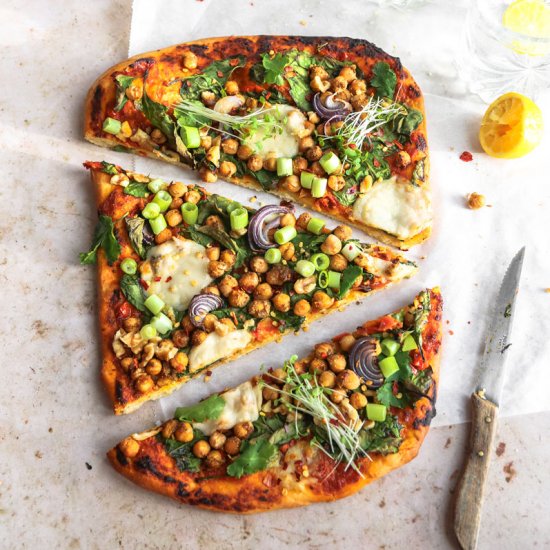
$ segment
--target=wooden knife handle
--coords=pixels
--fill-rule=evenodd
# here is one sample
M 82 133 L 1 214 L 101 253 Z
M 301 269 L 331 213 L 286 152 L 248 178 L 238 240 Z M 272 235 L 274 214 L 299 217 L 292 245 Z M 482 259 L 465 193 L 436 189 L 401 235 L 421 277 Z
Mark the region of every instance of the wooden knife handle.
M 454 529 L 460 546 L 465 550 L 475 550 L 477 543 L 485 484 L 489 468 L 498 415 L 498 405 L 473 392 L 471 400 L 472 404 L 472 420 L 470 438 L 470 447 L 462 477 L 457 487 L 457 496 L 454 519 Z

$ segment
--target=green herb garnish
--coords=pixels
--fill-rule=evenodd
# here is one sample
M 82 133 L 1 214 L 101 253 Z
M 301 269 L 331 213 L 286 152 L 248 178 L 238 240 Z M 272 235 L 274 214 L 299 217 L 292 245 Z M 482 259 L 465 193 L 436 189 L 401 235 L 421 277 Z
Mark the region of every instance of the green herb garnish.
M 137 276 L 134 275 L 124 274 L 120 282 L 120 287 L 123 294 L 128 301 L 135 307 L 142 312 L 146 312 L 147 309 L 144 303 L 146 298 L 145 294 Z
M 94 233 L 92 244 L 90 250 L 86 253 L 81 253 L 79 256 L 81 264 L 92 264 L 96 263 L 97 257 L 97 252 L 100 247 L 104 250 L 108 262 L 111 266 L 117 260 L 121 252 L 121 247 L 114 233 L 114 224 L 111 217 L 104 215 L 100 215 Z
M 391 68 L 389 64 L 385 62 L 377 62 L 373 68 L 373 76 L 370 82 L 371 86 L 376 89 L 376 95 L 379 97 L 393 98 L 397 81 L 396 73 Z
M 238 456 L 227 468 L 227 474 L 233 477 L 240 478 L 244 475 L 251 474 L 266 469 L 270 463 L 276 456 L 278 451 L 277 447 L 265 439 L 259 439 L 255 441 L 245 441 L 242 446 L 241 452 Z
M 216 420 L 220 416 L 224 409 L 226 401 L 218 395 L 213 395 L 197 404 L 186 407 L 180 407 L 176 409 L 174 417 L 180 421 L 199 422 L 203 422 L 207 420 Z

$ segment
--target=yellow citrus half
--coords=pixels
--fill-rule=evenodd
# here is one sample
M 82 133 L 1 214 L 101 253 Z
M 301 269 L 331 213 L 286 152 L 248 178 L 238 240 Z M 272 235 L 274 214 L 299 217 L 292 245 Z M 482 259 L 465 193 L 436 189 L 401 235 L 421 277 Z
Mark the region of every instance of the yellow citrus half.
M 514 0 L 507 8 L 504 13 L 502 23 L 504 27 L 514 32 L 533 38 L 550 38 L 550 4 L 544 0 Z M 511 46 L 516 53 L 535 56 L 544 55 L 549 52 L 549 44 L 545 41 L 535 41 L 531 42 L 526 40 L 517 39 L 512 41 Z
M 480 143 L 485 152 L 492 157 L 505 158 L 516 158 L 521 157 L 532 151 L 541 141 L 543 134 L 543 117 L 540 108 L 530 99 L 520 93 L 510 92 L 499 97 L 489 106 L 483 117 L 479 134 Z

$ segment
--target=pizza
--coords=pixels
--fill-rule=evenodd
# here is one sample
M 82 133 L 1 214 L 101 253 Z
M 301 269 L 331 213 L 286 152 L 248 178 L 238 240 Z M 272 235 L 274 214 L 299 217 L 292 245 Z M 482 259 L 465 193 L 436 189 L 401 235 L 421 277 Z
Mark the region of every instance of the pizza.
M 431 199 L 428 179 L 429 162 L 422 91 L 400 61 L 363 39 L 286 36 L 250 36 L 206 39 L 177 45 L 131 58 L 109 69 L 92 85 L 85 105 L 85 138 L 96 144 L 192 167 L 205 183 L 213 183 L 219 178 L 256 190 L 264 190 L 358 227 L 381 242 L 406 249 L 428 238 L 432 224 Z
M 394 313 L 365 323 L 352 333 L 340 334 L 331 341 L 319 343 L 311 354 L 299 360 L 294 356 L 277 368 L 267 370 L 239 386 L 211 396 L 195 405 L 177 408 L 173 418 L 150 430 L 129 436 L 108 452 L 108 458 L 117 471 L 138 485 L 188 504 L 223 512 L 250 513 L 334 500 L 347 496 L 412 459 L 417 455 L 435 412 L 441 338 L 442 299 L 438 288 L 421 292 L 410 305 Z
M 255 209 L 207 191 L 198 185 L 147 177 L 106 162 L 87 162 L 97 199 L 98 221 L 90 250 L 80 255 L 82 264 L 98 263 L 99 289 L 99 312 L 103 361 L 102 377 L 116 414 L 129 413 L 147 401 L 164 396 L 201 373 L 210 373 L 213 368 L 306 326 L 318 318 L 414 274 L 417 268 L 415 264 L 384 246 L 362 243 L 352 238 L 351 229 L 343 224 L 329 229 L 322 220 L 307 213 L 296 216 L 291 204 L 270 205 Z

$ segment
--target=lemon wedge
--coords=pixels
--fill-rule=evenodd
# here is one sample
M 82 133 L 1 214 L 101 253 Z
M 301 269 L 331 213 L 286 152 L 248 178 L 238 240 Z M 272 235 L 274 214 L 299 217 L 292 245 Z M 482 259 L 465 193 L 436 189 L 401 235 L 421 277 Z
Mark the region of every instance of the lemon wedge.
M 507 8 L 504 13 L 502 23 L 504 27 L 514 32 L 533 38 L 550 38 L 550 4 L 543 0 L 514 0 Z M 544 42 L 529 42 L 525 40 L 514 40 L 511 45 L 516 53 L 532 55 L 543 55 L 548 53 L 549 45 Z
M 511 92 L 503 95 L 494 101 L 488 108 L 483 117 L 479 134 L 481 146 L 488 155 L 499 158 L 516 158 L 524 156 L 533 150 L 541 141 L 543 134 L 543 117 L 540 108 L 529 98 L 519 93 Z

